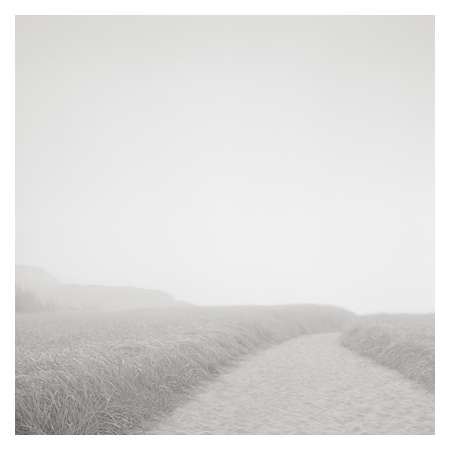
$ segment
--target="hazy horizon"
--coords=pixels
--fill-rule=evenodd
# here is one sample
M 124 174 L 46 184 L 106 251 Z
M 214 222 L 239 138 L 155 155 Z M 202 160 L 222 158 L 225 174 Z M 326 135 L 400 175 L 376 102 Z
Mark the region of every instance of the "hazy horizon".
M 167 291 L 179 299 L 198 304 L 268 304 L 310 302 L 334 304 L 359 312 L 428 312 L 434 310 L 434 20 L 432 16 L 272 16 L 262 17 L 54 16 L 16 16 L 16 263 L 40 267 L 64 282 L 149 288 Z

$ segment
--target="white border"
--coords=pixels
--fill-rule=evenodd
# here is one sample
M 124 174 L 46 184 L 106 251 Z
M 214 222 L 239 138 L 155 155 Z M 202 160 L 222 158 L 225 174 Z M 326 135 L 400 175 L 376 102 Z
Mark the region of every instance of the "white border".
M 313 2 L 304 2 L 292 0 L 230 0 L 226 1 L 214 0 L 89 0 L 18 0 L 11 1 L 8 10 L 16 14 L 65 14 L 118 15 L 122 14 L 129 15 L 140 14 L 163 15 L 286 15 L 300 14 L 305 15 L 311 14 L 326 15 L 368 14 L 395 15 L 433 15 L 445 9 L 445 1 L 437 0 L 378 0 L 317 0 Z
M 180 446 L 201 449 L 240 447 L 271 448 L 277 446 L 284 448 L 336 448 L 396 448 L 421 449 L 425 447 L 448 448 L 449 392 L 450 375 L 447 351 L 444 342 L 450 342 L 449 327 L 450 311 L 446 299 L 450 299 L 449 291 L 450 217 L 448 208 L 450 187 L 449 128 L 449 86 L 450 74 L 448 56 L 450 52 L 449 40 L 450 28 L 448 9 L 445 1 L 399 1 L 395 0 L 367 1 L 316 1 L 303 4 L 297 1 L 233 0 L 218 2 L 203 0 L 190 1 L 176 0 L 147 1 L 141 0 L 106 0 L 34 1 L 28 0 L 2 3 L 0 29 L 1 34 L 2 68 L 0 75 L 2 80 L 1 111 L 0 192 L 2 217 L 0 221 L 0 246 L 2 318 L 0 342 L 2 346 L 2 368 L 1 372 L 2 405 L 0 421 L 2 448 L 38 448 L 52 449 L 102 446 L 121 449 L 126 445 L 140 448 Z M 416 14 L 436 15 L 436 210 L 436 327 L 437 355 L 436 436 L 202 436 L 79 436 L 75 438 L 62 436 L 14 436 L 14 310 L 13 306 L 14 230 L 14 18 L 16 14 L 175 14 L 183 15 L 228 14 L 254 15 L 309 14 Z

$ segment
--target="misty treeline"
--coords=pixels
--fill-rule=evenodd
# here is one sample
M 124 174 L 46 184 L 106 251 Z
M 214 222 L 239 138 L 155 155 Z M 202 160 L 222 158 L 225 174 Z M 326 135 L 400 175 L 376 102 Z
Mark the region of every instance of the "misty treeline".
M 15 308 L 16 312 L 33 312 L 50 311 L 55 309 L 55 305 L 50 302 L 44 302 L 34 294 L 30 291 L 16 287 L 15 294 Z

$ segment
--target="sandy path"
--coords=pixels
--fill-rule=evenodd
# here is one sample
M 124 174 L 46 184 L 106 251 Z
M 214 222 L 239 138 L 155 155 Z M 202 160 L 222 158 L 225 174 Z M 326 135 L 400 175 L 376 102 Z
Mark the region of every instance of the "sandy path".
M 181 406 L 156 426 L 149 434 L 428 434 L 434 432 L 434 396 L 396 372 L 383 367 L 340 346 L 337 333 L 305 336 L 281 344 L 246 360 L 236 368 L 205 387 L 189 402 Z

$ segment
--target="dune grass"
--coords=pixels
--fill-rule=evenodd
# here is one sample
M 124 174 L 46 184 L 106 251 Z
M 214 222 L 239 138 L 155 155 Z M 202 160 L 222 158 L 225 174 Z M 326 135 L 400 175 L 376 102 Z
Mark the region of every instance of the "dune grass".
M 364 356 L 370 357 L 381 364 L 398 371 L 408 378 L 419 383 L 429 391 L 434 393 L 435 383 L 435 352 L 434 329 L 434 314 L 426 315 L 379 315 L 363 317 L 355 320 L 353 325 L 342 334 L 341 341 L 342 345 Z
M 54 313 L 18 316 L 16 320 L 16 434 L 118 434 L 134 432 L 145 422 L 147 426 L 185 399 L 194 386 L 219 374 L 223 368 L 249 353 L 302 334 L 339 330 L 352 319 L 352 314 L 334 307 L 311 305 L 272 307 L 191 307 L 162 310 L 146 310 L 104 314 L 68 314 Z

